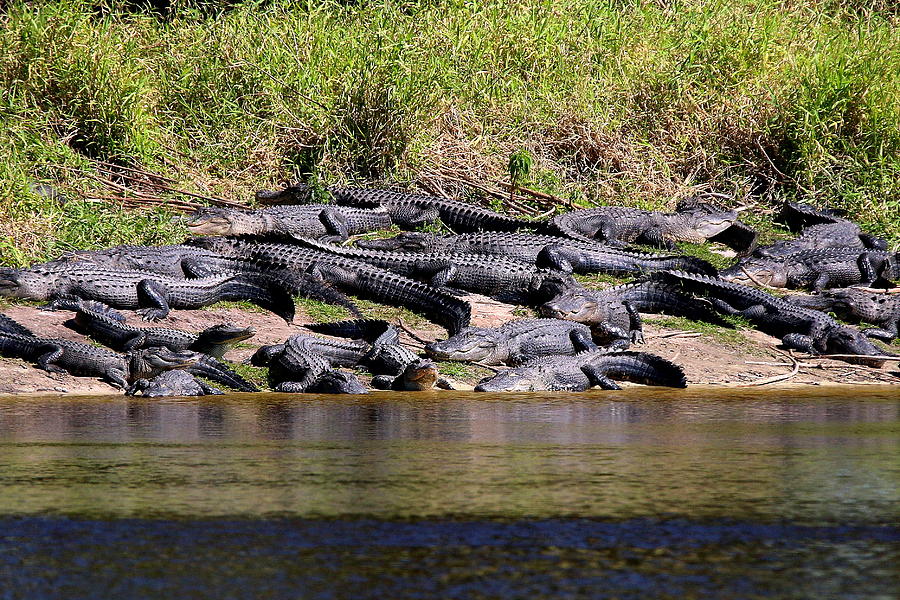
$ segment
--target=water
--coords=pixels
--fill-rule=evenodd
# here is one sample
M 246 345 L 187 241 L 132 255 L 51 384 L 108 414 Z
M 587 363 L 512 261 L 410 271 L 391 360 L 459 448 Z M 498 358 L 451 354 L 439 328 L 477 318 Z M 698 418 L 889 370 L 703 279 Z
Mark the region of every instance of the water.
M 0 399 L 0 580 L 0 598 L 154 597 L 469 598 L 794 597 L 897 598 L 900 554 L 900 395 L 895 388 L 811 388 L 797 391 L 649 390 L 548 395 L 412 394 L 348 398 L 251 395 L 163 401 L 121 398 Z

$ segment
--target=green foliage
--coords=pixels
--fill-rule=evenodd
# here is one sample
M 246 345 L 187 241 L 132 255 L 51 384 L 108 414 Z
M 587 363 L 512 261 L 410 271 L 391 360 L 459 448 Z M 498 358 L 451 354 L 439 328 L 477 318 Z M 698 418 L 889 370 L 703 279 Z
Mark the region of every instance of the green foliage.
M 510 179 L 513 186 L 517 186 L 526 181 L 530 175 L 534 161 L 530 152 L 526 149 L 519 149 L 512 153 L 509 159 L 507 168 Z
M 471 364 L 462 362 L 450 361 L 435 361 L 440 374 L 458 381 L 473 384 L 485 377 L 493 373 L 488 369 Z
M 315 300 L 303 298 L 296 298 L 295 303 L 296 307 L 316 323 L 337 321 L 350 318 L 350 313 L 346 308 L 330 304 Z
M 729 316 L 723 316 L 724 320 L 732 324 L 734 328 L 730 329 L 702 321 L 696 321 L 682 317 L 660 316 L 648 316 L 643 318 L 644 323 L 650 324 L 669 329 L 697 332 L 710 337 L 721 343 L 734 347 L 747 349 L 752 346 L 739 330 L 751 328 L 749 323 L 741 317 Z

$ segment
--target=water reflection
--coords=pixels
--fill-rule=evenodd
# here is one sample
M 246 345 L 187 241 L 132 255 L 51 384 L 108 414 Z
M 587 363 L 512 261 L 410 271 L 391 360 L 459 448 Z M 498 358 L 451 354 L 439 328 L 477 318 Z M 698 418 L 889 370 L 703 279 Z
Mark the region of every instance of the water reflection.
M 853 399 L 826 391 L 766 394 L 756 392 L 655 394 L 631 391 L 609 394 L 490 397 L 486 395 L 384 395 L 362 398 L 255 396 L 154 401 L 138 399 L 21 399 L 0 401 L 0 514 L 56 513 L 110 516 L 192 516 L 243 515 L 430 517 L 450 515 L 556 517 L 565 516 L 627 518 L 667 514 L 693 517 L 789 518 L 814 523 L 847 520 L 885 522 L 896 518 L 900 487 L 898 403 L 895 390 L 879 388 Z

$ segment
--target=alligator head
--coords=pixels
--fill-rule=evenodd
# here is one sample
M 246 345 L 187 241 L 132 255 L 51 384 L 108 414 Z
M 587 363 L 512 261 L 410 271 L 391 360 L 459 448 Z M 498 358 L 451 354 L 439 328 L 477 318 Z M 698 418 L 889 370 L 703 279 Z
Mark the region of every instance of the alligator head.
M 438 371 L 436 366 L 432 361 L 425 359 L 420 359 L 409 364 L 399 376 L 402 380 L 404 385 L 404 389 L 411 391 L 425 391 L 433 389 L 438 378 Z
M 260 213 L 252 213 L 226 208 L 203 208 L 192 214 L 185 223 L 191 234 L 196 235 L 239 235 L 263 233 L 271 229 L 271 216 Z
M 437 248 L 436 243 L 439 237 L 431 233 L 417 232 L 404 232 L 391 238 L 372 240 L 361 240 L 356 242 L 356 246 L 365 249 L 377 250 L 419 252 L 440 251 L 444 248 Z
M 509 369 L 483 379 L 474 387 L 475 392 L 497 392 L 520 391 L 536 391 L 544 388 L 536 387 L 535 379 L 536 373 L 534 368 L 530 367 L 520 367 Z
M 238 327 L 231 325 L 222 324 L 209 327 L 198 334 L 197 341 L 191 346 L 220 358 L 227 346 L 234 344 L 254 336 L 256 332 L 253 327 Z M 215 353 L 221 350 L 219 356 Z
M 503 361 L 506 356 L 497 350 L 502 335 L 496 330 L 487 328 L 467 327 L 447 340 L 430 342 L 425 347 L 425 351 L 429 356 L 441 360 L 464 361 L 482 361 L 497 364 Z
M 733 211 L 709 213 L 705 212 L 700 213 L 696 212 L 693 213 L 694 222 L 693 227 L 701 236 L 708 239 L 721 233 L 730 227 L 737 219 L 737 212 Z
M 297 204 L 309 202 L 312 198 L 312 187 L 302 183 L 298 183 L 277 191 L 267 190 L 260 190 L 256 192 L 255 197 L 258 202 L 269 204 Z
M 720 271 L 719 276 L 723 280 L 739 284 L 751 286 L 764 286 L 782 288 L 787 286 L 788 274 L 786 265 L 762 260 L 751 260 L 742 262 L 727 269 Z
M 132 379 L 143 378 L 151 378 L 166 370 L 187 368 L 199 362 L 203 356 L 199 353 L 190 351 L 174 351 L 160 347 L 151 347 L 151 348 L 133 351 L 128 353 L 129 358 L 130 374 Z
M 596 297 L 596 292 L 580 287 L 566 289 L 554 298 L 539 307 L 539 311 L 542 316 L 578 322 L 586 322 L 591 320 L 597 312 L 598 308 Z
M 27 269 L 0 268 L 0 296 L 37 300 L 48 300 L 55 290 L 54 286 L 57 276 L 51 272 Z
M 354 374 L 333 369 L 329 369 L 323 373 L 307 391 L 312 393 L 357 394 L 363 394 L 368 393 L 365 387 Z
M 852 327 L 846 326 L 839 326 L 829 330 L 825 344 L 826 352 L 834 354 L 854 354 L 866 356 L 897 356 L 877 346 L 860 331 Z M 863 364 L 877 369 L 884 365 L 884 360 L 865 358 L 846 358 L 841 360 L 856 364 Z

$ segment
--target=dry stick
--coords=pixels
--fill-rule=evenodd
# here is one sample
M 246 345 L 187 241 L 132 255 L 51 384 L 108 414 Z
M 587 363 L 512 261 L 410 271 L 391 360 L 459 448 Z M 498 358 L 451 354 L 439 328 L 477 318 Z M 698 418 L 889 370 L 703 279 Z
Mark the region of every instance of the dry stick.
M 398 318 L 397 322 L 400 328 L 405 332 L 413 339 L 418 342 L 422 344 L 427 344 L 428 342 L 424 340 L 411 330 L 403 323 L 402 319 Z
M 800 364 L 793 356 L 787 355 L 790 360 L 791 360 L 793 367 L 791 372 L 786 374 L 770 377 L 745 384 L 740 384 L 735 387 L 752 387 L 764 385 L 785 380 L 793 377 L 799 372 Z
M 132 167 L 105 162 L 106 161 L 94 160 L 95 163 L 107 168 L 107 170 L 116 169 L 121 169 L 146 176 L 173 184 L 177 183 L 177 180 L 148 171 Z
M 900 356 L 878 355 L 867 355 L 845 354 L 826 354 L 824 355 L 811 355 L 803 358 L 808 359 L 851 359 L 855 358 L 864 359 L 877 359 L 887 361 L 896 361 L 900 362 Z
M 671 332 L 646 336 L 649 338 L 654 338 L 658 339 L 674 337 L 693 338 L 702 336 L 702 333 L 698 332 L 680 331 Z
M 758 137 L 756 140 L 756 144 L 771 167 L 783 180 L 793 182 L 799 189 L 804 189 L 796 179 L 786 175 L 777 168 L 764 149 Z
M 756 279 L 751 273 L 747 271 L 745 267 L 741 264 L 741 270 L 753 283 L 759 287 L 772 290 L 778 289 L 765 284 Z
M 521 186 L 516 186 L 515 190 L 540 200 L 546 200 L 540 204 L 564 204 L 570 208 L 575 208 L 571 199 L 562 199 L 556 196 Z M 498 184 L 498 186 L 510 189 L 514 188 L 511 184 L 501 180 Z

